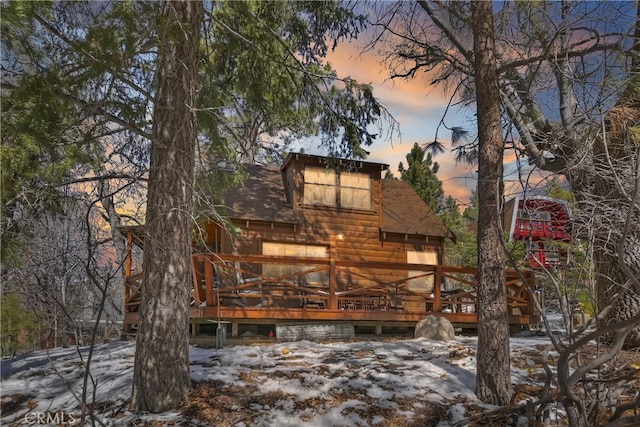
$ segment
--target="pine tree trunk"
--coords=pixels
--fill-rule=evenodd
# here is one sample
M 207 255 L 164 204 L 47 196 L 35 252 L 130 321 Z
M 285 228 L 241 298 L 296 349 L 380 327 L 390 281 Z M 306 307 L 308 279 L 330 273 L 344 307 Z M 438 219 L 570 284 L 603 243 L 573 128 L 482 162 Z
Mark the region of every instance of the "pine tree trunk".
M 177 407 L 186 400 L 191 387 L 188 347 L 188 313 L 191 293 L 192 195 L 196 133 L 195 107 L 196 103 L 200 31 L 203 15 L 203 3 L 198 1 L 165 1 L 162 6 L 158 22 L 159 45 L 156 95 L 153 116 L 153 133 L 144 244 L 142 295 L 134 370 L 133 407 L 136 411 L 162 412 Z
M 601 310 L 611 304 L 613 305 L 605 323 L 614 323 L 627 319 L 640 312 L 640 231 L 640 200 L 637 193 L 640 186 L 640 151 L 637 137 L 631 129 L 640 125 L 640 102 L 632 96 L 627 100 L 624 95 L 618 105 L 611 110 L 607 116 L 605 138 L 599 138 L 594 147 L 593 164 L 596 177 L 587 207 L 589 217 L 596 220 L 592 222 L 595 229 L 595 265 L 599 305 Z M 640 324 L 638 324 L 628 336 L 626 342 L 626 347 L 640 347 Z M 626 93 L 636 93 L 634 89 Z
M 608 166 L 609 170 L 595 184 L 595 193 L 600 197 L 615 197 L 613 205 L 619 226 L 613 228 L 622 233 L 613 233 L 619 238 L 615 239 L 607 238 L 611 233 L 599 233 L 603 238 L 601 248 L 596 251 L 596 270 L 599 274 L 598 278 L 599 306 L 604 307 L 611 304 L 612 308 L 606 323 L 617 323 L 640 313 L 640 194 L 640 137 L 638 133 L 640 126 L 640 57 L 640 3 L 637 3 L 633 50 L 636 55 L 631 62 L 631 77 L 627 82 L 626 88 L 616 106 L 609 111 L 606 119 L 604 137 L 596 142 L 594 153 L 594 164 Z M 640 348 L 640 321 L 626 338 L 625 345 L 629 348 Z M 617 293 L 622 295 L 618 298 L 614 298 Z M 614 244 L 617 250 L 613 250 Z
M 640 76 L 640 61 L 637 56 L 640 51 L 640 5 L 636 5 L 636 25 L 634 37 L 636 41 L 632 48 L 636 55 L 631 63 L 630 78 L 617 104 L 608 112 L 603 129 L 600 129 L 592 145 L 587 137 L 573 148 L 573 156 L 568 161 L 569 167 L 566 173 L 578 206 L 573 222 L 580 238 L 590 241 L 594 249 L 594 268 L 598 298 L 598 309 L 602 310 L 615 301 L 604 324 L 614 323 L 627 319 L 640 311 L 640 202 L 633 199 L 634 187 L 640 184 L 639 159 L 640 155 L 638 131 L 640 124 Z M 640 324 L 638 324 L 627 338 L 627 347 L 640 347 Z
M 479 277 L 478 296 L 478 362 L 476 384 L 476 393 L 483 402 L 499 405 L 510 403 L 513 393 L 511 382 L 509 348 L 509 331 L 505 277 L 505 264 L 501 230 L 503 197 L 503 142 L 501 128 L 500 95 L 498 89 L 498 76 L 496 66 L 492 2 L 475 1 L 472 5 L 474 27 L 475 79 L 477 106 L 479 147 L 479 168 L 478 191 L 479 202 L 478 225 L 478 273 Z

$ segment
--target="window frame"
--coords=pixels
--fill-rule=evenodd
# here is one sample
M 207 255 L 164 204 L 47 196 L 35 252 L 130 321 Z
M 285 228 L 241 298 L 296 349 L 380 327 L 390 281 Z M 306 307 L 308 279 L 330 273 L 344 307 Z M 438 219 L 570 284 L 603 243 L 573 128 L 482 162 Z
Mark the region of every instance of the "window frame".
M 305 165 L 303 172 L 302 204 L 308 206 L 346 210 L 352 210 L 373 211 L 373 177 L 370 172 L 356 171 L 357 172 L 343 171 L 338 171 L 331 169 L 308 165 Z M 328 180 L 324 182 L 313 178 L 310 173 L 308 179 L 307 171 L 315 173 L 321 171 L 333 177 L 333 184 L 327 184 Z M 312 192 L 323 193 L 317 190 L 321 187 L 328 191 L 328 188 L 333 188 L 332 194 L 328 197 L 312 197 Z M 366 179 L 367 186 L 358 186 L 358 175 Z M 342 178 L 353 176 L 356 185 L 346 185 L 347 180 Z M 347 200 L 359 200 L 365 203 L 350 202 Z M 348 192 L 352 192 L 351 197 L 348 197 Z M 360 197 L 357 193 L 361 193 Z
M 307 243 L 287 241 L 276 241 L 266 240 L 261 242 L 260 248 L 263 255 L 284 257 L 285 256 L 293 256 L 301 258 L 316 258 L 319 260 L 325 260 L 329 259 L 330 246 L 323 244 Z M 266 263 L 262 265 L 262 274 L 267 274 L 273 277 L 283 276 L 289 274 L 314 268 L 313 264 L 306 265 L 294 264 L 272 264 Z M 327 270 L 322 272 L 308 273 L 302 280 L 303 284 L 307 282 L 328 284 L 329 279 Z M 305 255 L 300 255 L 300 249 L 305 249 Z

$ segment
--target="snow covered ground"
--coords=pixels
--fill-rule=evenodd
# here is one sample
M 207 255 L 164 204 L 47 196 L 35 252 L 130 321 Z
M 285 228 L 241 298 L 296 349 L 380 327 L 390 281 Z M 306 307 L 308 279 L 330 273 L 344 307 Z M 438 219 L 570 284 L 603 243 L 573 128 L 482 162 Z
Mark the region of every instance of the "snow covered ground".
M 459 337 L 455 342 L 438 342 L 420 339 L 376 338 L 324 343 L 307 341 L 226 347 L 222 349 L 190 348 L 191 370 L 195 386 L 189 402 L 176 413 L 136 415 L 128 411 L 133 371 L 135 344 L 131 342 L 118 342 L 97 346 L 91 370 L 97 389 L 91 407 L 98 420 L 107 425 L 306 426 L 434 426 L 467 425 L 465 419 L 493 408 L 478 402 L 474 394 L 475 382 L 477 337 Z M 82 393 L 83 365 L 76 349 L 57 349 L 47 352 L 37 352 L 2 361 L 2 425 L 42 425 L 42 421 L 64 421 L 58 425 L 77 425 L 80 414 L 78 400 Z M 547 337 L 529 336 L 512 339 L 512 379 L 516 392 L 516 403 L 536 394 L 543 375 L 540 360 L 541 351 L 548 343 Z M 526 421 L 513 412 L 510 425 L 526 425 Z M 82 357 L 86 359 L 86 349 L 81 350 Z

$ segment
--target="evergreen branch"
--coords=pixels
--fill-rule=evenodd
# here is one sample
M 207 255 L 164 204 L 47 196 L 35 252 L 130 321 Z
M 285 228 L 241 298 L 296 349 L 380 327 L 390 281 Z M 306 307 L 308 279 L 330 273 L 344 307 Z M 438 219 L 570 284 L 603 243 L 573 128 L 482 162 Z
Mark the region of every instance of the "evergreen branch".
M 63 93 L 60 90 L 54 89 L 54 93 L 58 96 L 72 102 L 81 108 L 92 113 L 108 118 L 111 121 L 118 124 L 127 130 L 137 135 L 152 141 L 153 139 L 152 135 L 146 132 L 123 119 L 116 116 L 95 105 L 71 95 Z
M 148 182 L 148 178 L 144 178 L 143 175 L 146 174 L 146 171 L 139 175 L 121 174 L 109 174 L 105 175 L 97 176 L 86 177 L 73 179 L 54 185 L 50 185 L 49 187 L 56 188 L 74 184 L 86 183 L 93 182 L 97 182 L 110 179 L 126 179 L 136 181 Z
M 92 61 L 100 66 L 104 66 L 104 62 L 97 58 L 90 52 L 80 46 L 75 42 L 63 34 L 56 28 L 40 16 L 35 13 L 35 19 L 49 31 L 61 40 L 77 51 L 81 53 Z M 154 98 L 152 94 L 121 74 L 119 70 L 108 67 L 105 69 L 111 74 L 127 85 L 132 89 L 138 92 L 153 102 Z

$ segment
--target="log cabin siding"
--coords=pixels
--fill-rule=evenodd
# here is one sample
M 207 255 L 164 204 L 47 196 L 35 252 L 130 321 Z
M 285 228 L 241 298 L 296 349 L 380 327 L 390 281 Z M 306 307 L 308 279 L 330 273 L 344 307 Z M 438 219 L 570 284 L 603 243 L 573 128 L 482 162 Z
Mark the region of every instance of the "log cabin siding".
M 322 157 L 291 153 L 280 168 L 252 166 L 246 169 L 248 177 L 244 188 L 232 189 L 226 199 L 233 225 L 240 231 L 231 237 L 227 236 L 220 246 L 223 253 L 263 254 L 262 242 L 285 242 L 308 245 L 325 245 L 331 249 L 331 257 L 335 260 L 407 263 L 407 251 L 435 250 L 439 264 L 443 264 L 444 240 L 451 233 L 411 188 L 408 184 L 398 181 L 382 181 L 382 172 L 389 167 L 382 164 L 349 160 L 332 160 Z M 357 204 L 368 208 L 341 208 L 342 198 L 348 197 L 352 187 L 341 188 L 342 176 L 346 171 L 349 175 L 345 182 L 354 183 L 354 173 L 368 176 L 370 184 L 370 204 Z M 305 171 L 308 167 L 312 169 L 308 176 L 315 195 L 320 198 L 309 197 L 305 200 Z M 388 280 L 390 275 L 400 279 L 407 276 L 407 271 L 377 271 Z M 316 174 L 324 168 L 332 171 L 326 179 Z M 370 272 L 356 271 L 357 275 L 375 279 Z M 362 203 L 362 190 L 356 189 L 357 196 Z M 359 284 L 368 281 L 360 277 Z M 335 195 L 321 193 L 335 191 Z

